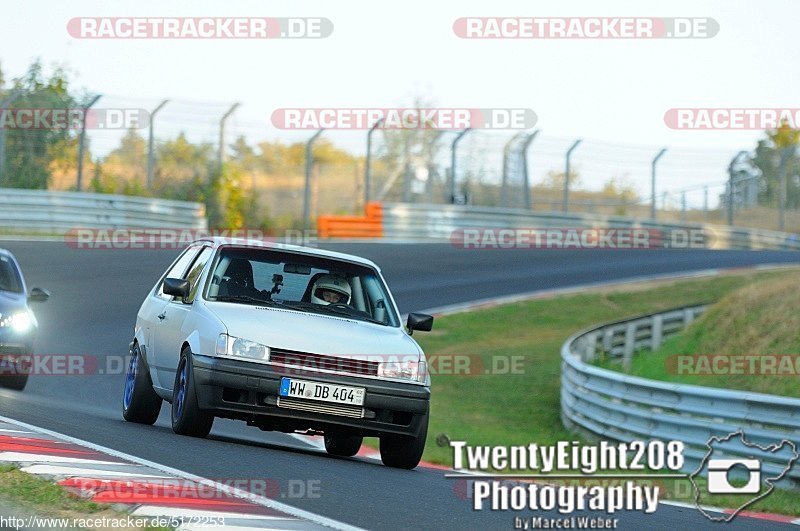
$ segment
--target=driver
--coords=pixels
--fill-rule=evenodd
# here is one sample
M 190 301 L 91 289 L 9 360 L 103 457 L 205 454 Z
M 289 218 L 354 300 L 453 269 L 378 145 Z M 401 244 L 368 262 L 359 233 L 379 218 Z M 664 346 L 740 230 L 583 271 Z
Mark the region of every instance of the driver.
M 351 293 L 351 288 L 347 280 L 341 276 L 328 274 L 322 276 L 316 281 L 312 290 L 311 301 L 316 304 L 324 305 L 335 304 L 349 304 Z

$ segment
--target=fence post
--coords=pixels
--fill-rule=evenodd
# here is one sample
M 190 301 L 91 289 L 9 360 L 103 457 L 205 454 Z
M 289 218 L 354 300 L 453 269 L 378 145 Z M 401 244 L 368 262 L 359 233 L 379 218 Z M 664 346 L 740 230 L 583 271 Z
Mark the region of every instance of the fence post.
M 380 125 L 383 121 L 383 118 L 379 118 L 369 130 L 367 134 L 367 148 L 365 166 L 364 198 L 364 203 L 365 209 L 371 198 L 371 188 L 372 174 L 371 170 L 372 152 L 372 136 L 374 132 Z
M 794 145 L 783 148 L 780 158 L 779 175 L 779 231 L 784 232 L 785 230 L 785 215 L 787 196 L 787 177 L 786 177 L 789 158 L 793 155 L 794 149 Z
M 530 195 L 529 172 L 527 159 L 528 155 L 528 150 L 533 141 L 539 133 L 538 129 L 528 135 L 524 142 L 521 155 L 522 157 L 523 173 L 524 195 L 524 205 L 526 209 L 532 209 L 532 203 Z
M 152 191 L 154 179 L 154 120 L 155 114 L 167 104 L 169 100 L 163 100 L 156 108 L 151 111 L 149 118 L 148 149 L 147 169 L 146 186 L 147 190 Z
M 570 175 L 570 171 L 571 154 L 578 146 L 582 141 L 581 139 L 577 139 L 568 150 L 566 154 L 565 162 L 564 186 L 562 204 L 562 211 L 566 213 L 569 209 L 569 197 Z
M 656 171 L 657 163 L 661 157 L 665 154 L 667 150 L 666 148 L 662 148 L 656 155 L 652 160 L 651 165 L 651 210 L 650 215 L 651 219 L 655 220 L 657 216 L 656 209 Z
M 306 231 L 310 229 L 310 211 L 311 189 L 311 180 L 313 165 L 313 144 L 325 129 L 320 129 L 307 141 L 306 148 L 305 173 L 305 182 L 303 208 L 303 227 Z
M 83 109 L 81 120 L 81 131 L 79 137 L 79 142 L 77 166 L 77 171 L 76 188 L 78 192 L 82 191 L 83 158 L 85 146 L 85 136 L 87 113 L 92 106 L 101 98 L 101 95 L 96 95 Z
M 466 134 L 472 130 L 472 128 L 466 128 L 457 134 L 451 145 L 451 150 L 450 187 L 450 194 L 449 203 L 454 204 L 456 195 L 456 180 L 457 176 L 456 169 L 457 158 L 456 153 L 457 146 L 459 142 Z
M 729 164 L 728 170 L 729 176 L 728 186 L 727 217 L 727 224 L 732 227 L 734 223 L 734 173 L 735 175 L 734 167 L 741 157 L 747 154 L 747 151 L 739 151 Z

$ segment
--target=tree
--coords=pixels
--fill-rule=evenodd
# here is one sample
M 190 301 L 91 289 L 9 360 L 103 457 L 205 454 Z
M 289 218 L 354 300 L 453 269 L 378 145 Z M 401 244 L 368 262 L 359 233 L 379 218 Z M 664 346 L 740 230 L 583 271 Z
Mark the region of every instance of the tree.
M 0 184 L 7 187 L 44 189 L 48 187 L 52 170 L 57 167 L 64 168 L 70 167 L 67 161 L 68 149 L 75 141 L 78 131 L 73 128 L 48 124 L 37 127 L 26 126 L 15 119 L 20 115 L 13 110 L 26 109 L 73 109 L 79 106 L 78 97 L 70 93 L 65 71 L 57 67 L 50 76 L 46 78 L 40 61 L 35 61 L 23 76 L 13 80 L 12 86 L 0 93 L 0 99 L 4 100 L 13 94 L 17 95 L 16 99 L 10 104 L 8 113 L 3 117 L 5 132 L 5 166 L 3 170 L 4 182 Z M 72 158 L 76 158 L 73 151 Z
M 787 191 L 786 204 L 788 208 L 800 208 L 800 181 L 798 177 L 800 173 L 800 160 L 795 150 L 800 140 L 800 129 L 793 129 L 785 120 L 779 128 L 765 132 L 765 138 L 758 141 L 752 163 L 761 173 L 761 183 L 759 193 L 759 203 L 766 206 L 777 206 L 779 197 L 781 156 L 786 149 L 791 150 L 786 161 Z

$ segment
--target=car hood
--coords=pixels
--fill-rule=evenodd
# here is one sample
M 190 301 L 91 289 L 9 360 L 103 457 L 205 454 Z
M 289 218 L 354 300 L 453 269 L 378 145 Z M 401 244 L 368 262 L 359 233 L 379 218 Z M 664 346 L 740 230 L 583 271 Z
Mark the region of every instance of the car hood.
M 273 348 L 328 355 L 419 355 L 421 350 L 413 339 L 408 336 L 402 329 L 339 317 L 281 309 L 215 302 L 205 302 L 206 306 L 221 320 L 230 335 L 258 342 Z

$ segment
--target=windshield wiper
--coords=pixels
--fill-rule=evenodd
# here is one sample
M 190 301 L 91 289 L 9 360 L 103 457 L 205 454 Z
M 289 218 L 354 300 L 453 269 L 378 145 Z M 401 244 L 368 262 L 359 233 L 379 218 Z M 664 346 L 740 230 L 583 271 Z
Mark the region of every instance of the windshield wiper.
M 366 313 L 353 308 L 352 310 L 346 310 L 342 307 L 320 306 L 316 306 L 323 312 L 334 313 L 339 315 L 343 315 L 357 319 L 366 321 L 378 324 L 385 325 L 386 323 L 373 318 Z
M 213 300 L 221 302 L 249 302 L 259 304 L 269 305 L 273 304 L 277 304 L 276 301 L 265 299 L 261 299 L 245 295 L 227 295 L 225 296 L 218 296 Z

